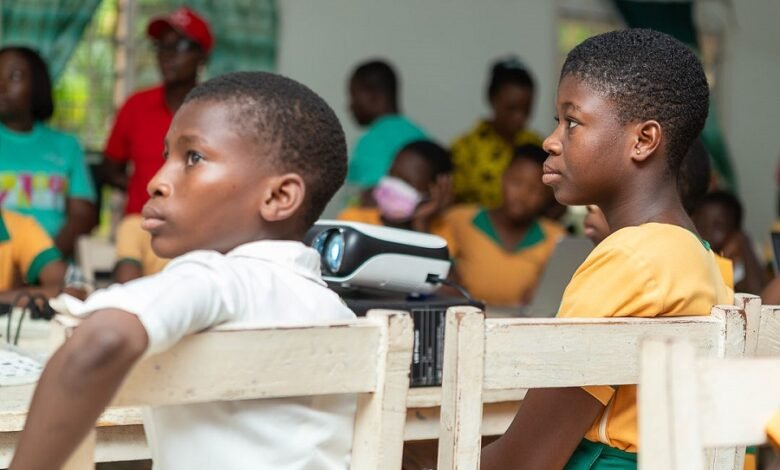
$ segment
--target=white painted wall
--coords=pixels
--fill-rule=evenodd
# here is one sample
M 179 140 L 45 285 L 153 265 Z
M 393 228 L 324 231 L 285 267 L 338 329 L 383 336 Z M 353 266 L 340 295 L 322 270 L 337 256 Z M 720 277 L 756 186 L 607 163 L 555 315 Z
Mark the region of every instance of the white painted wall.
M 718 102 L 721 107 L 720 118 L 738 175 L 740 194 L 746 209 L 746 225 L 758 243 L 767 239 L 769 227 L 776 217 L 777 185 L 775 179 L 775 172 L 780 154 L 780 29 L 777 24 L 780 19 L 780 0 L 732 0 L 733 9 L 725 16 L 725 48 L 722 68 L 717 89 Z
M 279 72 L 304 83 L 323 96 L 335 108 L 344 126 L 350 146 L 360 133 L 348 113 L 346 90 L 349 75 L 356 64 L 367 58 L 384 57 L 395 65 L 401 76 L 402 110 L 445 144 L 449 144 L 456 136 L 470 128 L 488 110 L 484 97 L 489 64 L 498 56 L 514 53 L 521 57 L 533 71 L 538 89 L 531 127 L 541 133 L 551 130 L 553 102 L 558 70 L 556 51 L 555 2 L 543 0 L 282 0 L 280 4 Z

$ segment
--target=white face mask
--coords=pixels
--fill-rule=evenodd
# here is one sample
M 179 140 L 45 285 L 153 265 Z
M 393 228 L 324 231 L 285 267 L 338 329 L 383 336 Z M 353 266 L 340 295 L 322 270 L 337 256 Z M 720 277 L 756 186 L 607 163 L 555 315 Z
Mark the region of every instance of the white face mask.
M 394 222 L 404 222 L 410 220 L 422 198 L 419 192 L 409 184 L 399 178 L 386 176 L 382 178 L 372 192 L 374 198 L 377 203 L 380 212 L 385 219 Z

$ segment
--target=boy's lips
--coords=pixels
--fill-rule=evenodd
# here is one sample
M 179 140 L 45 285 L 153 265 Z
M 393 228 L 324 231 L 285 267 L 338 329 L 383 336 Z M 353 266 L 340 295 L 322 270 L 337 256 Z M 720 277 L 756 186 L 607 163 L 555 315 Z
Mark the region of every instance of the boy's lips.
M 559 181 L 562 177 L 561 173 L 553 168 L 552 166 L 547 163 L 543 164 L 543 171 L 542 182 L 547 185 L 553 184 L 557 181 Z
M 163 215 L 158 211 L 152 207 L 147 205 L 143 207 L 142 214 L 143 220 L 141 224 L 141 228 L 147 231 L 152 232 L 158 229 L 165 224 L 165 219 Z

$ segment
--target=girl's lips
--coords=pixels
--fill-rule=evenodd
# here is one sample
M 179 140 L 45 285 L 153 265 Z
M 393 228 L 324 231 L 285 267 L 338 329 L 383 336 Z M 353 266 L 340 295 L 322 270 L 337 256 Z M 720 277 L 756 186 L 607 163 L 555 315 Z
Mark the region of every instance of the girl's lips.
M 546 162 L 543 166 L 543 171 L 542 182 L 547 185 L 553 184 L 557 181 L 559 181 L 562 177 L 561 173 L 556 170 Z

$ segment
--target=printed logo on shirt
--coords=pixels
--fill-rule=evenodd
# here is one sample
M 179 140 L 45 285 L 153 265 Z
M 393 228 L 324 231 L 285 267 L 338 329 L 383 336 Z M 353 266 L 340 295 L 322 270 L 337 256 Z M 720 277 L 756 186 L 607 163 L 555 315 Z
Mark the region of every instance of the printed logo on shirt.
M 63 175 L 40 172 L 33 173 L 17 172 L 0 172 L 0 206 L 11 209 L 24 209 L 31 208 L 47 210 L 64 210 L 65 206 L 67 190 L 67 180 Z

